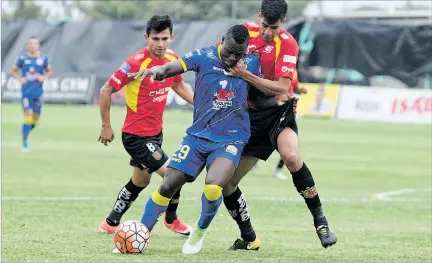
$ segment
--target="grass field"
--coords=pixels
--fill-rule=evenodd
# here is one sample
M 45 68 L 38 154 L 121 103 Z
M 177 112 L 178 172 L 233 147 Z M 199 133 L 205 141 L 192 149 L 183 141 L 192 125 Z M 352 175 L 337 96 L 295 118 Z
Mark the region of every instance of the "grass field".
M 99 109 L 92 106 L 45 106 L 40 126 L 30 135 L 31 153 L 22 153 L 20 149 L 22 112 L 19 105 L 3 104 L 2 112 L 2 261 L 26 261 L 167 262 L 431 262 L 431 213 L 432 205 L 431 186 L 432 130 L 430 125 L 421 126 L 304 119 L 299 121 L 302 155 L 313 173 L 331 227 L 338 236 L 338 244 L 328 249 L 322 248 L 314 231 L 310 214 L 290 181 L 275 180 L 271 176 L 278 159 L 275 153 L 267 163 L 261 162 L 255 175 L 251 173 L 242 183 L 242 188 L 248 200 L 253 223 L 263 243 L 262 249 L 257 252 L 226 251 L 239 234 L 236 226 L 223 205 L 209 230 L 201 255 L 185 256 L 180 252 L 185 239 L 174 235 L 159 222 L 152 233 L 151 247 L 142 255 L 114 255 L 110 253 L 113 247 L 112 237 L 98 233 L 98 225 L 110 210 L 119 189 L 129 179 L 132 170 L 128 163 L 129 159 L 121 144 L 120 131 L 125 111 L 121 106 L 112 108 L 112 121 L 117 138 L 108 148 L 96 142 L 100 131 Z M 191 112 L 166 111 L 164 149 L 170 155 L 181 139 L 187 126 L 191 123 Z M 200 200 L 204 175 L 199 180 L 184 187 L 179 212 L 182 218 L 191 225 L 197 221 L 200 211 Z M 123 219 L 140 219 L 146 199 L 162 180 L 155 176 L 150 184 Z

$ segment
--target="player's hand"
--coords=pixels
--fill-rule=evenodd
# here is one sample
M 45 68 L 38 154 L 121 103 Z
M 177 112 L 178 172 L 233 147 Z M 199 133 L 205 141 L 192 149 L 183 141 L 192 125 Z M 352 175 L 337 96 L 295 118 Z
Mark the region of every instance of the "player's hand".
M 282 105 L 290 99 L 291 99 L 290 95 L 289 97 L 288 94 L 281 94 L 283 95 L 276 96 L 277 104 L 277 105 L 281 106 L 279 105 Z
M 238 61 L 236 65 L 229 69 L 229 72 L 231 76 L 240 77 L 246 72 L 246 66 L 243 61 L 242 59 Z
M 42 75 L 39 75 L 37 79 L 38 79 L 39 82 L 43 82 L 45 79 L 46 78 Z
M 20 81 L 21 85 L 24 85 L 27 81 L 27 79 L 25 78 L 20 78 L 19 83 Z
M 111 142 L 114 140 L 114 133 L 111 127 L 102 127 L 100 136 L 99 137 L 98 142 L 100 142 L 106 146 Z
M 140 71 L 135 73 L 127 73 L 127 76 L 130 78 L 136 79 L 139 78 L 143 78 L 143 79 L 147 77 L 149 78 L 151 82 L 154 82 L 154 79 L 156 75 L 152 70 L 146 69 L 144 69 Z
M 301 87 L 300 89 L 299 87 L 299 94 L 307 94 L 308 90 L 305 88 Z

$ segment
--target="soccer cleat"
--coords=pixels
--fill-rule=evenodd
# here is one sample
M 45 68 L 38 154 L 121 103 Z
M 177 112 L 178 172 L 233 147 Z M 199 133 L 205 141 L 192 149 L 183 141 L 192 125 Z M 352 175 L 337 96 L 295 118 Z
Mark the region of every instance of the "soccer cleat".
M 170 224 L 165 220 L 164 221 L 165 226 L 169 229 L 175 233 L 185 236 L 189 236 L 190 234 L 190 227 L 186 224 L 178 217 Z
M 107 223 L 106 219 L 105 219 L 100 223 L 99 228 L 100 232 L 108 234 L 114 234 L 118 226 L 112 226 Z
M 202 248 L 205 235 L 206 231 L 206 229 L 202 229 L 197 226 L 191 232 L 183 247 L 182 252 L 184 254 L 195 254 L 199 253 Z
M 255 164 L 251 170 L 251 171 L 254 175 L 255 173 L 256 175 L 257 169 L 258 164 Z
M 284 180 L 286 180 L 289 178 L 280 171 L 276 171 L 273 175 L 273 177 Z
M 242 239 L 237 239 L 234 243 L 229 249 L 230 250 L 259 250 L 260 246 L 261 248 L 261 243 L 259 238 L 258 237 L 253 241 L 251 242 L 245 241 Z
M 23 142 L 22 151 L 23 152 L 30 152 L 30 149 L 27 142 L 25 142 L 24 144 Z
M 335 244 L 336 244 L 337 240 L 337 238 L 335 234 L 331 231 L 327 225 L 321 225 L 316 228 L 316 232 L 320 240 L 323 247 L 326 248 Z

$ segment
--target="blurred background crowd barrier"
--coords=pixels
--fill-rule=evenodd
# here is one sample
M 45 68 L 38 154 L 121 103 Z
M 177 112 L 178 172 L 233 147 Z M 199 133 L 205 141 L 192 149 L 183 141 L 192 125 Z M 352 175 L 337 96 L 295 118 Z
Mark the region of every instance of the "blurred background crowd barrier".
M 300 47 L 298 74 L 301 85 L 309 90 L 308 94 L 302 97 L 299 103 L 298 113 L 305 116 L 321 116 L 344 119 L 398 122 L 431 123 L 432 103 L 431 99 L 432 79 L 432 30 L 430 9 L 421 9 L 402 13 L 394 12 L 390 15 L 369 10 L 335 15 L 325 15 L 325 1 L 319 5 L 319 14 L 309 15 L 317 1 L 294 1 L 297 9 L 300 2 L 305 4 L 296 16 L 291 10 L 286 28 L 296 39 Z M 1 51 L 2 73 L 2 102 L 20 101 L 20 84 L 10 76 L 10 69 L 18 56 L 25 51 L 26 39 L 33 34 L 41 39 L 41 51 L 47 55 L 53 67 L 53 77 L 44 83 L 45 103 L 97 104 L 100 88 L 126 57 L 144 47 L 145 19 L 133 20 L 138 15 L 129 10 L 117 11 L 111 16 L 90 12 L 104 1 L 97 1 L 92 9 L 80 9 L 88 17 L 80 19 L 42 20 L 39 16 L 37 20 L 14 19 L 2 13 L 2 42 Z M 227 1 L 230 18 L 215 14 L 217 10 L 207 17 L 192 13 L 188 15 L 169 9 L 175 21 L 173 49 L 181 56 L 194 49 L 215 44 L 231 25 L 253 19 L 259 9 L 259 1 L 245 1 L 249 16 L 242 15 L 246 9 L 240 9 L 237 1 Z M 169 94 L 167 108 L 188 109 L 192 108 L 174 93 Z M 124 105 L 123 92 L 119 92 L 113 95 L 114 104 Z M 194 73 L 185 73 L 183 79 L 194 87 Z M 223 4 L 215 2 L 212 7 Z M 194 1 L 201 4 L 209 1 Z M 130 16 L 121 17 L 129 12 Z M 75 1 L 58 1 L 70 3 Z

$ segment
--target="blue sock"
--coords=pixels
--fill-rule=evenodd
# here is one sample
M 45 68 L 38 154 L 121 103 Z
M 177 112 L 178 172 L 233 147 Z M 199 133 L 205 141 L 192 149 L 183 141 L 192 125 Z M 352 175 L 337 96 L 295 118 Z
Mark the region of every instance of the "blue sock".
M 204 193 L 203 193 L 201 198 L 202 202 L 202 208 L 200 217 L 198 223 L 198 227 L 202 229 L 207 229 L 215 216 L 217 212 L 219 207 L 221 204 L 223 199 L 222 194 L 222 188 L 216 185 L 205 185 L 204 189 Z
M 31 129 L 31 124 L 23 123 L 22 127 L 22 131 L 23 143 L 26 144 L 28 139 L 28 136 L 32 128 Z
M 169 203 L 170 199 L 159 194 L 158 190 L 156 190 L 149 198 L 145 207 L 145 210 L 143 215 L 141 219 L 141 223 L 142 223 L 151 231 L 158 220 L 158 216 L 159 217 L 161 213 L 165 212 Z

